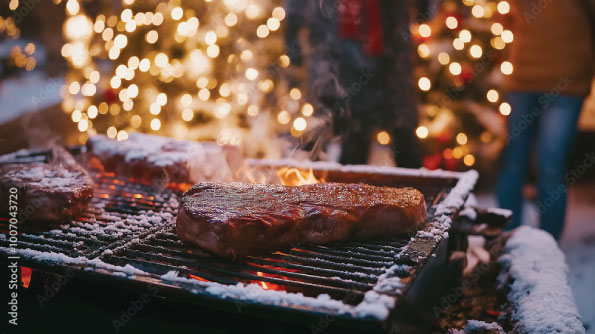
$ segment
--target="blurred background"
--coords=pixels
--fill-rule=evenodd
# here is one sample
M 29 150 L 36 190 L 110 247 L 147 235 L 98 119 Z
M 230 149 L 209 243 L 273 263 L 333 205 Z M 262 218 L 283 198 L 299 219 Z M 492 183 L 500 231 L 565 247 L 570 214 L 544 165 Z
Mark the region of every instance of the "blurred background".
M 103 134 L 121 141 L 136 131 L 184 139 L 241 146 L 246 156 L 261 158 L 292 157 L 379 165 L 422 166 L 429 169 L 463 170 L 477 169 L 481 176 L 478 198 L 481 204 L 496 205 L 492 191 L 506 142 L 506 123 L 513 107 L 504 99 L 503 82 L 517 70 L 508 53 L 517 35 L 511 20 L 512 3 L 505 0 L 406 1 L 393 13 L 369 10 L 367 19 L 388 14 L 389 30 L 401 53 L 382 43 L 371 46 L 370 52 L 394 53 L 395 64 L 368 63 L 350 53 L 353 46 L 328 36 L 354 34 L 348 22 L 328 23 L 334 8 L 322 6 L 326 1 L 263 0 L 2 0 L 0 7 L 0 153 L 55 144 L 82 145 L 90 135 Z M 567 168 L 581 173 L 569 190 L 567 225 L 561 245 L 568 255 L 576 291 L 587 291 L 595 274 L 595 225 L 592 218 L 595 214 L 595 168 L 585 168 L 584 160 L 595 148 L 595 96 L 586 98 L 579 121 L 577 138 Z M 536 161 L 530 162 L 523 223 L 537 225 L 536 192 Z M 575 294 L 586 324 L 594 327 L 595 303 L 591 294 Z M 413 111 L 414 118 L 397 126 L 384 112 L 406 106 Z M 377 101 L 387 98 L 379 95 L 386 86 L 392 86 L 395 96 L 385 107 Z M 387 28 L 368 25 L 366 33 L 373 40 L 375 29 Z M 404 151 L 412 151 L 413 159 L 397 157 Z M 346 79 L 345 68 L 359 69 Z M 402 135 L 410 131 L 414 139 Z M 356 127 L 362 131 L 349 134 Z
M 47 144 L 48 140 L 57 140 L 69 145 L 83 144 L 89 134 L 101 133 L 113 138 L 125 139 L 133 130 L 193 140 L 207 140 L 242 146 L 249 157 L 282 157 L 301 149 L 307 151 L 323 146 L 322 153 L 313 157 L 338 161 L 337 136 L 341 134 L 332 123 L 333 114 L 320 101 L 324 91 L 307 76 L 334 76 L 333 70 L 313 71 L 309 62 L 321 61 L 315 56 L 301 56 L 318 50 L 298 50 L 299 58 L 285 39 L 295 28 L 289 21 L 292 16 L 303 19 L 299 12 L 307 1 L 292 7 L 290 1 L 275 0 L 159 1 L 68 0 L 36 1 L 5 0 L 0 11 L 0 124 L 5 124 L 1 136 L 3 153 L 25 146 Z M 425 12 L 410 15 L 410 54 L 419 121 L 415 129 L 423 166 L 430 169 L 466 170 L 473 167 L 486 175 L 494 175 L 500 153 L 505 143 L 505 122 L 512 108 L 503 98 L 500 86 L 504 77 L 514 72 L 514 66 L 508 59 L 507 50 L 515 39 L 508 25 L 511 7 L 507 1 L 432 1 Z M 573 161 L 578 164 L 595 138 L 595 100 L 588 98 L 579 122 L 579 133 Z M 394 165 L 390 146 L 394 139 L 390 128 L 381 125 L 369 132 L 371 149 L 368 163 Z M 291 38 L 308 39 L 308 32 L 298 31 Z

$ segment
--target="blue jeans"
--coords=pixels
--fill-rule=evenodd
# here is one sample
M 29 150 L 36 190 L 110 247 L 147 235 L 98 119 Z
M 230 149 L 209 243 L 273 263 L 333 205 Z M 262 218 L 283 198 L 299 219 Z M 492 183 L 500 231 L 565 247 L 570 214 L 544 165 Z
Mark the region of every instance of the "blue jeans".
M 512 111 L 508 119 L 508 146 L 505 153 L 502 169 L 498 179 L 496 189 L 499 206 L 513 211 L 513 217 L 508 229 L 519 227 L 521 223 L 523 202 L 522 191 L 523 184 L 526 177 L 532 149 L 533 139 L 537 140 L 536 144 L 538 164 L 538 208 L 541 228 L 551 234 L 558 240 L 563 230 L 567 203 L 567 190 L 565 180 L 568 157 L 577 133 L 577 123 L 583 102 L 581 98 L 549 93 L 512 92 L 507 95 L 507 101 L 512 106 Z

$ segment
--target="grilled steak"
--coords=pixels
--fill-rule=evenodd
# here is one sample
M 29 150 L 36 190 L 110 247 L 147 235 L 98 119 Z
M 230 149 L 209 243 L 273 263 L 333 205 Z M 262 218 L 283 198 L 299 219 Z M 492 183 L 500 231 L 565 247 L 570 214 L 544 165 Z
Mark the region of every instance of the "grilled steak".
M 182 183 L 194 183 L 202 181 L 231 181 L 236 170 L 242 166 L 242 155 L 238 149 L 230 145 L 223 146 L 207 142 L 194 142 L 138 133 L 132 133 L 128 139 L 123 141 L 108 138 L 104 135 L 97 135 L 88 139 L 87 146 L 90 157 L 90 163 L 92 167 L 122 175 L 150 181 L 154 184 L 161 182 L 160 186 L 166 186 L 169 182 Z
M 32 163 L 15 163 L 10 159 L 0 159 L 0 192 L 2 200 L 0 204 L 0 213 L 5 216 L 14 211 L 9 208 L 10 188 L 17 188 L 18 192 L 17 198 L 12 197 L 18 204 L 18 217 L 21 222 L 40 223 L 58 223 L 68 221 L 80 214 L 87 206 L 93 194 L 94 183 L 87 171 L 77 164 L 69 153 L 62 149 L 54 149 L 50 157 L 51 163 L 36 162 Z
M 322 183 L 300 186 L 288 186 L 265 184 L 203 182 L 196 185 L 184 194 L 177 218 L 177 234 L 181 240 L 194 244 L 211 253 L 234 260 L 245 256 L 294 246 L 298 244 L 312 243 L 317 244 L 353 239 L 361 239 L 392 236 L 416 231 L 426 220 L 426 209 L 423 193 L 411 188 L 400 189 L 359 184 Z

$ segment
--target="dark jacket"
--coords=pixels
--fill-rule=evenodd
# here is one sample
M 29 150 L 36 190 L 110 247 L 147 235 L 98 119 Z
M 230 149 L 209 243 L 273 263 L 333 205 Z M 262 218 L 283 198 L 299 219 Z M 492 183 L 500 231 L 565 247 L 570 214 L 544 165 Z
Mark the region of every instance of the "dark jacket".
M 385 128 L 413 128 L 417 126 L 418 118 L 415 100 L 415 92 L 413 79 L 409 13 L 408 1 L 378 0 L 381 10 L 382 32 L 385 49 L 381 55 L 370 57 L 363 54 L 361 42 L 356 40 L 338 38 L 338 23 L 337 0 L 287 0 L 287 20 L 285 29 L 288 54 L 294 64 L 300 65 L 307 60 L 308 72 L 308 95 L 317 110 L 331 112 L 340 123 L 348 122 L 357 126 Z M 301 27 L 309 27 L 309 55 L 304 57 L 298 38 L 298 32 Z

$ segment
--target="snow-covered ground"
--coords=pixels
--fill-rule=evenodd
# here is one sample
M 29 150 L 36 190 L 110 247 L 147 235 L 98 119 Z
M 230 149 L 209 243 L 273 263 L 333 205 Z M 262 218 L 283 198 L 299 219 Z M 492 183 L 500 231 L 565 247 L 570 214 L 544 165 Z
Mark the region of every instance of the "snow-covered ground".
M 595 182 L 591 181 L 587 183 L 577 184 L 570 189 L 569 196 L 567 223 L 560 245 L 567 258 L 567 262 L 570 269 L 570 276 L 569 280 L 573 291 L 576 303 L 582 318 L 583 323 L 587 329 L 587 333 L 595 334 L 595 195 Z M 530 203 L 526 203 L 523 218 L 525 225 L 537 226 L 536 206 Z M 497 206 L 493 194 L 489 193 L 482 193 L 477 195 L 480 206 Z
M 14 119 L 24 114 L 42 109 L 61 102 L 60 91 L 61 87 L 64 83 L 64 79 L 60 77 L 56 78 L 50 78 L 39 72 L 34 72 L 30 73 L 26 73 L 20 77 L 16 77 L 3 80 L 0 83 L 0 106 L 2 106 L 0 110 L 0 124 Z

